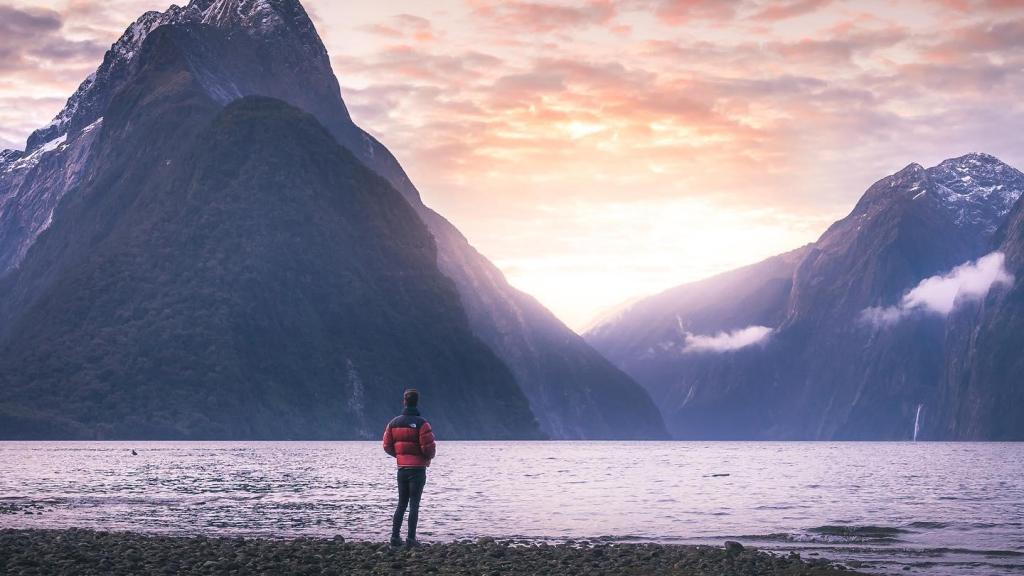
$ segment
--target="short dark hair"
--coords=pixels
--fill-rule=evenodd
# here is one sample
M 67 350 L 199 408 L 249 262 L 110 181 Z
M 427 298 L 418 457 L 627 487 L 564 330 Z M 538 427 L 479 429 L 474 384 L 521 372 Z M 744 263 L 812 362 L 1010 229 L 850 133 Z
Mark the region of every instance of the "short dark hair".
M 404 405 L 411 407 L 417 407 L 419 398 L 419 393 L 417 389 L 411 388 L 406 390 L 403 395 L 403 401 Z

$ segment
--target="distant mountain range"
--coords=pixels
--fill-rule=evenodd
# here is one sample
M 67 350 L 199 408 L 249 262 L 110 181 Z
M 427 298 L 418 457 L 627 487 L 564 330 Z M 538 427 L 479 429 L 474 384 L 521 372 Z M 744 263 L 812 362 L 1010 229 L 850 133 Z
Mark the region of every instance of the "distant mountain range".
M 871 186 L 848 216 L 832 225 L 815 243 L 747 267 L 673 289 L 641 301 L 591 329 L 585 338 L 650 391 L 677 438 L 751 439 L 1024 440 L 1024 252 L 1024 174 L 987 154 L 969 154 L 926 169 L 915 163 Z
M 25 151 L 0 152 L 0 438 L 376 438 L 406 387 L 417 386 L 439 435 L 448 438 L 665 438 L 665 424 L 647 392 L 527 295 L 520 292 L 445 219 L 427 207 L 393 155 L 349 118 L 325 48 L 298 0 L 194 0 L 186 6 L 145 14 L 128 28 L 51 124 L 31 134 Z

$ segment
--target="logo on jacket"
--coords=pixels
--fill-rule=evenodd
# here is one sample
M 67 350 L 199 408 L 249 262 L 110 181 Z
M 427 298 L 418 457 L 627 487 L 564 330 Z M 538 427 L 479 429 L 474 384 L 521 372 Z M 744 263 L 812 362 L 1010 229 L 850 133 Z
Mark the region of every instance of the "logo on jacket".
M 417 424 L 415 423 L 411 423 L 410 426 L 412 428 L 416 428 L 417 426 Z

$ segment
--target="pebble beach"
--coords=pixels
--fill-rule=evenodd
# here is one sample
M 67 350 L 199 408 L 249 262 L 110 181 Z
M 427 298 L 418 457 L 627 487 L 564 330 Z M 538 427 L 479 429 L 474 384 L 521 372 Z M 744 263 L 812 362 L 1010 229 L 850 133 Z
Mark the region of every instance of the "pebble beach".
M 820 576 L 857 573 L 824 559 L 804 559 L 796 555 L 778 555 L 761 552 L 734 542 L 722 547 L 574 541 L 556 544 L 486 539 L 445 543 L 425 543 L 413 549 L 394 548 L 384 543 L 346 541 L 343 537 L 277 540 L 265 539 L 151 536 L 124 532 L 102 532 L 86 530 L 24 530 L 0 529 L 0 575 L 225 575 L 258 574 L 346 575 L 436 574 L 441 575 L 531 575 L 542 574 L 728 576 L 776 575 L 781 576 Z

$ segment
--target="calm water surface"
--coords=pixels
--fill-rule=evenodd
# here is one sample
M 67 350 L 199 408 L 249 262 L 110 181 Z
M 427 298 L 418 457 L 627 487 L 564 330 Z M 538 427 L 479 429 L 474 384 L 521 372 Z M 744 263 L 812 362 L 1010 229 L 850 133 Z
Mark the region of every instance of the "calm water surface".
M 489 536 L 551 540 L 580 539 L 720 544 L 726 538 L 770 549 L 865 563 L 865 569 L 883 573 L 945 575 L 1024 574 L 1024 444 L 576 442 L 443 442 L 429 474 L 420 519 L 420 536 L 429 542 Z M 0 442 L 0 527 L 80 527 L 160 533 L 286 537 L 342 535 L 351 539 L 386 540 L 395 495 L 393 463 L 375 442 L 275 443 L 123 442 Z

